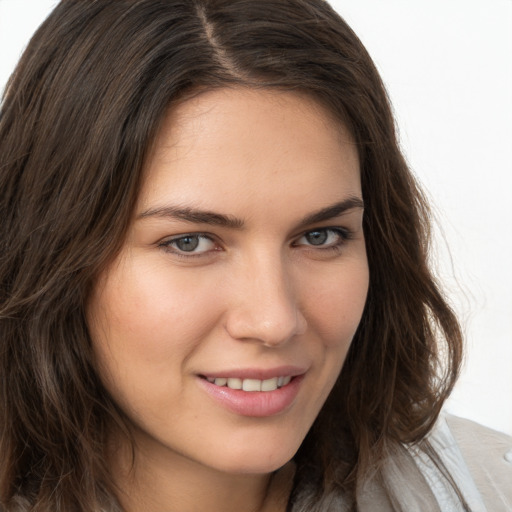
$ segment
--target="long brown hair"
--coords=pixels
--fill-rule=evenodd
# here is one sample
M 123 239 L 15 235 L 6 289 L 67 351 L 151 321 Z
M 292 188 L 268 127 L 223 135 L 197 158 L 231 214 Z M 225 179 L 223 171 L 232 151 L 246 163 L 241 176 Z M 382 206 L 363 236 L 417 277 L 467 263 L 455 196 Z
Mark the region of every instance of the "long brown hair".
M 337 491 L 355 499 L 357 488 L 370 466 L 376 467 L 393 446 L 422 441 L 431 428 L 457 376 L 461 355 L 461 336 L 458 324 L 428 268 L 429 214 L 427 204 L 399 150 L 390 105 L 380 78 L 366 50 L 346 23 L 322 0 L 63 0 L 34 35 L 6 88 L 0 114 L 0 449 L 0 503 L 8 510 L 71 511 L 116 510 L 117 504 L 103 453 L 110 422 L 123 426 L 123 417 L 97 377 L 84 311 L 95 276 L 120 250 L 133 211 L 147 154 L 166 110 L 192 90 L 240 86 L 303 91 L 324 104 L 351 132 L 358 145 L 365 210 L 364 225 L 371 279 L 365 311 L 337 384 L 296 456 L 296 482 L 289 507 L 299 506 L 301 481 L 316 482 L 314 494 L 317 503 L 327 493 Z

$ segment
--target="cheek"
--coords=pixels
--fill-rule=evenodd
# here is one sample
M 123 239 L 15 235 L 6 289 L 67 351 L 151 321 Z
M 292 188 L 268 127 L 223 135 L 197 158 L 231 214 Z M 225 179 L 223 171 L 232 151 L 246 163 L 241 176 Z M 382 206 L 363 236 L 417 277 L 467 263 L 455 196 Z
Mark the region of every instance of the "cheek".
M 173 341 L 179 343 L 193 337 L 192 331 L 199 331 L 208 327 L 215 317 L 215 303 L 201 299 L 208 296 L 208 284 L 191 278 L 191 276 L 168 272 L 158 264 L 146 267 L 139 265 L 136 270 L 127 263 L 121 268 L 109 273 L 108 277 L 99 282 L 96 293 L 91 302 L 91 322 L 107 325 L 110 339 L 121 335 L 129 339 L 136 338 L 142 345 L 160 340 L 170 341 L 171 332 Z
M 177 272 L 172 275 L 158 264 L 146 266 L 138 265 L 136 271 L 130 261 L 125 261 L 113 267 L 99 279 L 88 308 L 88 322 L 94 348 L 101 372 L 106 382 L 117 383 L 125 382 L 129 386 L 140 387 L 146 382 L 154 381 L 156 375 L 170 383 L 178 379 L 181 374 L 180 368 L 205 337 L 214 329 L 218 316 L 215 301 L 203 299 L 212 296 L 213 290 L 208 293 L 209 283 L 204 281 L 199 282 Z
M 359 325 L 365 304 L 367 295 L 369 280 L 368 268 L 364 263 L 355 265 L 342 272 L 332 272 L 329 278 L 323 279 L 319 286 L 310 286 L 310 292 L 308 296 L 308 325 L 314 330 L 321 333 L 324 343 L 328 347 L 341 351 L 345 353 Z

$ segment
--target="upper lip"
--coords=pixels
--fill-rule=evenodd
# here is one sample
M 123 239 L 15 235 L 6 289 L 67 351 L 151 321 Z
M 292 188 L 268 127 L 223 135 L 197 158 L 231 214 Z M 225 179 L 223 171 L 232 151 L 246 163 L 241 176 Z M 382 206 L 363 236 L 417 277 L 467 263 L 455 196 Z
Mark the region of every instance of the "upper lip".
M 251 379 L 265 380 L 276 377 L 287 376 L 293 377 L 306 373 L 307 369 L 303 367 L 288 365 L 271 368 L 236 368 L 228 370 L 210 371 L 200 373 L 200 376 L 207 378 L 228 378 Z

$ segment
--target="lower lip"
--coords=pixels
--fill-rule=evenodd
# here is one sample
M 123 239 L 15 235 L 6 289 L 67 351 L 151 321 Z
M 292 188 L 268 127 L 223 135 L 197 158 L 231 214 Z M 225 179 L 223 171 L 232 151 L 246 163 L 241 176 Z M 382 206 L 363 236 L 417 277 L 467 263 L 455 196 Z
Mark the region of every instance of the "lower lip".
M 203 378 L 199 378 L 200 383 L 210 396 L 222 405 L 231 411 L 242 416 L 255 417 L 266 417 L 276 415 L 284 411 L 290 407 L 294 401 L 298 393 L 301 383 L 303 379 L 303 375 L 293 377 L 289 384 L 273 391 L 257 392 L 248 392 L 240 390 L 235 390 L 225 386 L 218 386 Z

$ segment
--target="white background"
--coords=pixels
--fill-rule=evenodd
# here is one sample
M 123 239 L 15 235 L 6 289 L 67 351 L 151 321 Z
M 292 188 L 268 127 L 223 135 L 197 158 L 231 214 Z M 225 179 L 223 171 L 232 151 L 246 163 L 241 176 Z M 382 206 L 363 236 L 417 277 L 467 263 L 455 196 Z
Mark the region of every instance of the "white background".
M 465 370 L 447 407 L 449 411 L 512 434 L 512 0 L 431 0 L 427 2 L 399 0 L 333 0 L 332 4 L 355 30 L 373 57 L 383 77 L 394 105 L 403 149 L 412 168 L 426 188 L 433 203 L 438 222 L 436 250 L 433 262 L 463 323 L 468 347 Z M 0 91 L 4 85 L 28 39 L 56 2 L 52 0 L 0 0 Z

